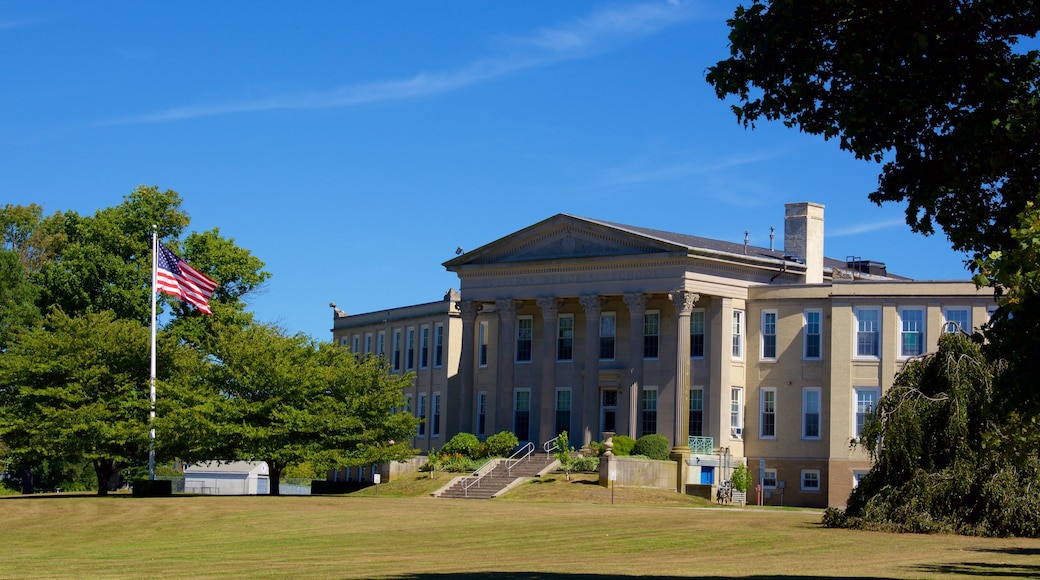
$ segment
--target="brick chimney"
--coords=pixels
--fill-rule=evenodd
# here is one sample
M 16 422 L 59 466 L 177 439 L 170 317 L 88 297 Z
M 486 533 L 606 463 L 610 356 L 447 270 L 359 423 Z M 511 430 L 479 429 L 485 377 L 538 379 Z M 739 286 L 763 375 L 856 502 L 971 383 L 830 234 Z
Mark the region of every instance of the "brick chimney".
M 803 260 L 806 266 L 806 275 L 805 284 L 818 284 L 823 282 L 823 263 L 824 255 L 823 251 L 824 237 L 824 205 L 810 202 L 801 202 L 785 204 L 784 252 L 788 255 L 797 257 Z

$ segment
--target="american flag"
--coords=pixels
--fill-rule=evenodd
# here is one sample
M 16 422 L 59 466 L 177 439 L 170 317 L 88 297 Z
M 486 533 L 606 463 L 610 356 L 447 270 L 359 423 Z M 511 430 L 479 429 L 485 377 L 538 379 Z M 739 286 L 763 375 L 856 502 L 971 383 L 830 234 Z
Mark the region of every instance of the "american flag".
M 157 290 L 175 296 L 194 305 L 203 313 L 213 315 L 208 305 L 208 300 L 217 287 L 218 283 L 202 273 L 196 270 L 178 257 L 163 244 L 158 244 L 157 269 Z

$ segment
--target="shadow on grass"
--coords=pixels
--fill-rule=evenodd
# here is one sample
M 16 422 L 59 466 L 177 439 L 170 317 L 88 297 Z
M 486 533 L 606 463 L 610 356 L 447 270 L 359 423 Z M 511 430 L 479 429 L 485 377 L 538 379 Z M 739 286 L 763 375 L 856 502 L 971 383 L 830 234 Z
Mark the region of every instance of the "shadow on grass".
M 770 579 L 791 580 L 807 580 L 820 578 L 817 576 L 793 575 L 779 575 L 721 576 L 704 575 L 698 576 L 626 576 L 614 574 L 573 574 L 534 572 L 482 572 L 477 573 L 425 574 L 394 576 L 400 580 L 437 580 L 449 578 L 456 580 L 476 580 L 481 579 L 504 580 L 601 580 L 618 578 L 622 579 L 631 578 L 643 578 L 651 580 L 711 580 L 725 578 L 743 578 L 747 580 L 766 580 Z M 844 576 L 832 578 L 840 578 L 846 580 L 889 580 L 889 577 L 869 576 Z
M 960 563 L 913 566 L 913 570 L 923 573 L 947 575 L 974 576 L 989 578 L 1040 578 L 1040 565 L 1004 564 L 973 562 L 964 562 Z

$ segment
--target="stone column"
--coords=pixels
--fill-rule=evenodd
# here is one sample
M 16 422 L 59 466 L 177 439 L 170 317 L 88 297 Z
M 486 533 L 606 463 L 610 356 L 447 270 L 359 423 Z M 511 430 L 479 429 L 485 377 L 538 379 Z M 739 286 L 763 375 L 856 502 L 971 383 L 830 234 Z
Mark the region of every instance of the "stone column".
M 677 331 L 675 370 L 675 383 L 674 450 L 684 449 L 688 454 L 689 414 L 690 354 L 690 319 L 692 310 L 699 298 L 698 294 L 686 291 L 674 291 L 669 296 L 675 309 L 677 318 Z
M 451 402 L 450 407 L 445 405 L 450 414 L 454 411 L 459 415 L 456 420 L 458 428 L 448 431 L 453 433 L 462 432 L 473 432 L 475 408 L 474 386 L 475 350 L 475 321 L 483 305 L 477 302 L 466 300 L 458 303 L 462 321 L 462 335 L 459 372 L 460 384 L 459 400 Z
M 564 304 L 562 299 L 547 297 L 537 298 L 537 304 L 542 313 L 542 336 L 540 370 L 540 384 L 532 386 L 532 419 L 531 430 L 532 438 L 537 444 L 555 437 L 554 413 L 555 397 L 556 341 L 560 307 Z
M 644 318 L 648 301 L 647 295 L 639 293 L 633 293 L 622 296 L 630 312 L 629 361 L 629 374 L 626 387 L 620 392 L 619 410 L 623 408 L 627 409 L 628 417 L 627 425 L 628 431 L 627 435 L 634 438 L 638 437 L 637 423 L 639 416 L 639 390 L 643 383 L 644 355 Z
M 578 299 L 584 308 L 585 316 L 585 326 L 583 360 L 583 376 L 581 402 L 581 423 L 583 428 L 582 439 L 582 446 L 588 445 L 598 431 L 599 409 L 599 338 L 601 314 L 604 301 L 602 297 L 595 295 L 584 295 Z
M 512 421 L 513 389 L 515 356 L 514 349 L 514 343 L 516 336 L 516 315 L 520 305 L 520 301 L 509 299 L 495 301 L 496 307 L 499 317 L 499 327 L 496 366 L 496 420 L 495 431 L 512 430 Z

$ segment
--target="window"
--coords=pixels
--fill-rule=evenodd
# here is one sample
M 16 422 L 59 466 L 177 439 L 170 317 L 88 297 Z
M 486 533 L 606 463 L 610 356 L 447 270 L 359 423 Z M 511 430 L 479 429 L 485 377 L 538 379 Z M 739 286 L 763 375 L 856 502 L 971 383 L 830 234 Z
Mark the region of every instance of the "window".
M 803 439 L 821 439 L 821 392 L 820 388 L 803 388 L 803 392 L 802 435 Z
M 415 327 L 409 327 L 406 332 L 406 370 L 413 370 L 415 363 Z
M 740 310 L 733 310 L 732 315 L 732 359 L 743 359 L 743 351 L 744 345 L 743 341 L 744 327 L 744 311 Z
M 483 321 L 479 323 L 478 330 L 478 367 L 486 367 L 488 364 L 488 344 L 489 338 L 488 334 L 489 328 L 489 321 Z
M 424 369 L 428 368 L 429 362 L 429 349 L 430 329 L 428 325 L 423 325 L 420 330 L 420 347 L 419 368 Z
M 406 394 L 405 397 L 405 401 L 404 412 L 409 413 L 411 413 L 412 409 L 411 403 L 412 399 L 412 395 L 410 394 Z
M 600 351 L 599 358 L 602 360 L 613 360 L 615 356 L 616 330 L 616 317 L 615 313 L 602 313 L 600 320 Z
M 880 394 L 880 389 L 876 387 L 857 387 L 855 390 L 855 420 L 853 437 L 859 438 L 866 423 L 868 417 L 873 411 L 877 404 Z
M 385 331 L 380 331 L 377 335 L 377 355 L 381 357 L 385 356 Z
M 856 326 L 856 356 L 878 358 L 879 352 L 880 310 L 877 308 L 855 308 Z
M 743 416 L 743 399 L 742 394 L 744 390 L 740 387 L 731 387 L 731 409 L 730 416 L 731 438 L 738 439 L 742 438 Z
M 763 477 L 762 482 L 763 489 L 777 489 L 777 470 L 774 468 L 765 468 L 763 473 Z
M 352 339 L 352 343 L 351 350 L 354 355 L 360 355 L 361 351 L 360 350 L 360 335 L 354 335 Z
M 775 360 L 777 356 L 777 338 L 776 334 L 777 328 L 777 313 L 774 309 L 761 312 L 761 358 L 764 360 Z
M 394 329 L 392 337 L 392 371 L 401 371 L 401 329 Z
M 972 333 L 971 316 L 971 312 L 969 308 L 965 307 L 948 307 L 944 309 L 944 321 L 943 330 L 947 333 L 957 332 L 961 330 L 968 333 Z
M 364 352 L 366 355 L 372 353 L 372 334 L 365 334 L 364 345 Z
M 870 472 L 866 470 L 853 470 L 853 488 L 855 489 L 859 484 L 867 475 Z
M 432 397 L 431 422 L 431 437 L 439 437 L 440 433 L 441 405 L 441 398 L 440 393 L 433 393 Z
M 618 399 L 618 391 L 615 389 L 605 389 L 601 391 L 601 431 L 606 432 L 616 432 L 616 419 Z
M 820 470 L 801 470 L 801 489 L 804 491 L 820 491 Z
M 803 358 L 807 360 L 820 360 L 822 357 L 822 311 L 815 309 L 804 310 L 803 329 Z
M 521 442 L 529 441 L 530 414 L 531 392 L 527 389 L 518 389 L 514 391 L 514 433 Z
M 533 317 L 529 316 L 522 316 L 517 318 L 516 325 L 516 362 L 530 362 L 532 358 Z
M 487 393 L 482 391 L 477 393 L 477 430 L 476 435 L 481 436 L 486 435 L 486 417 L 487 419 L 486 411 L 487 411 L 486 407 Z
M 424 436 L 426 432 L 426 394 L 418 394 L 418 413 L 419 423 L 417 432 L 419 436 Z
M 656 311 L 647 311 L 644 316 L 644 358 L 649 359 L 657 359 L 659 355 L 660 333 L 660 313 Z
M 641 393 L 641 435 L 655 434 L 657 429 L 657 387 L 644 387 Z
M 689 424 L 688 423 L 689 436 L 703 436 L 703 414 L 704 404 L 703 393 L 704 395 L 703 387 L 697 386 L 690 389 Z
M 910 357 L 924 354 L 925 350 L 925 311 L 921 308 L 902 308 L 900 311 L 901 327 L 900 340 L 900 356 L 905 357 Z
M 691 358 L 703 358 L 705 346 L 705 313 L 704 309 L 696 309 L 691 312 L 690 325 L 690 354 Z
M 345 346 L 349 343 L 347 337 L 340 337 L 339 340 L 338 344 L 341 346 Z
M 557 340 L 557 361 L 573 361 L 574 320 L 573 314 L 561 314 L 558 319 Z
M 439 368 L 442 366 L 443 362 L 444 325 L 441 323 L 435 324 L 434 333 L 434 367 Z
M 761 401 L 760 437 L 772 439 L 776 437 L 776 397 L 777 393 L 775 388 L 764 388 L 760 391 Z
M 555 411 L 555 434 L 559 434 L 565 431 L 570 432 L 572 397 L 572 391 L 568 388 L 561 388 L 556 390 Z

